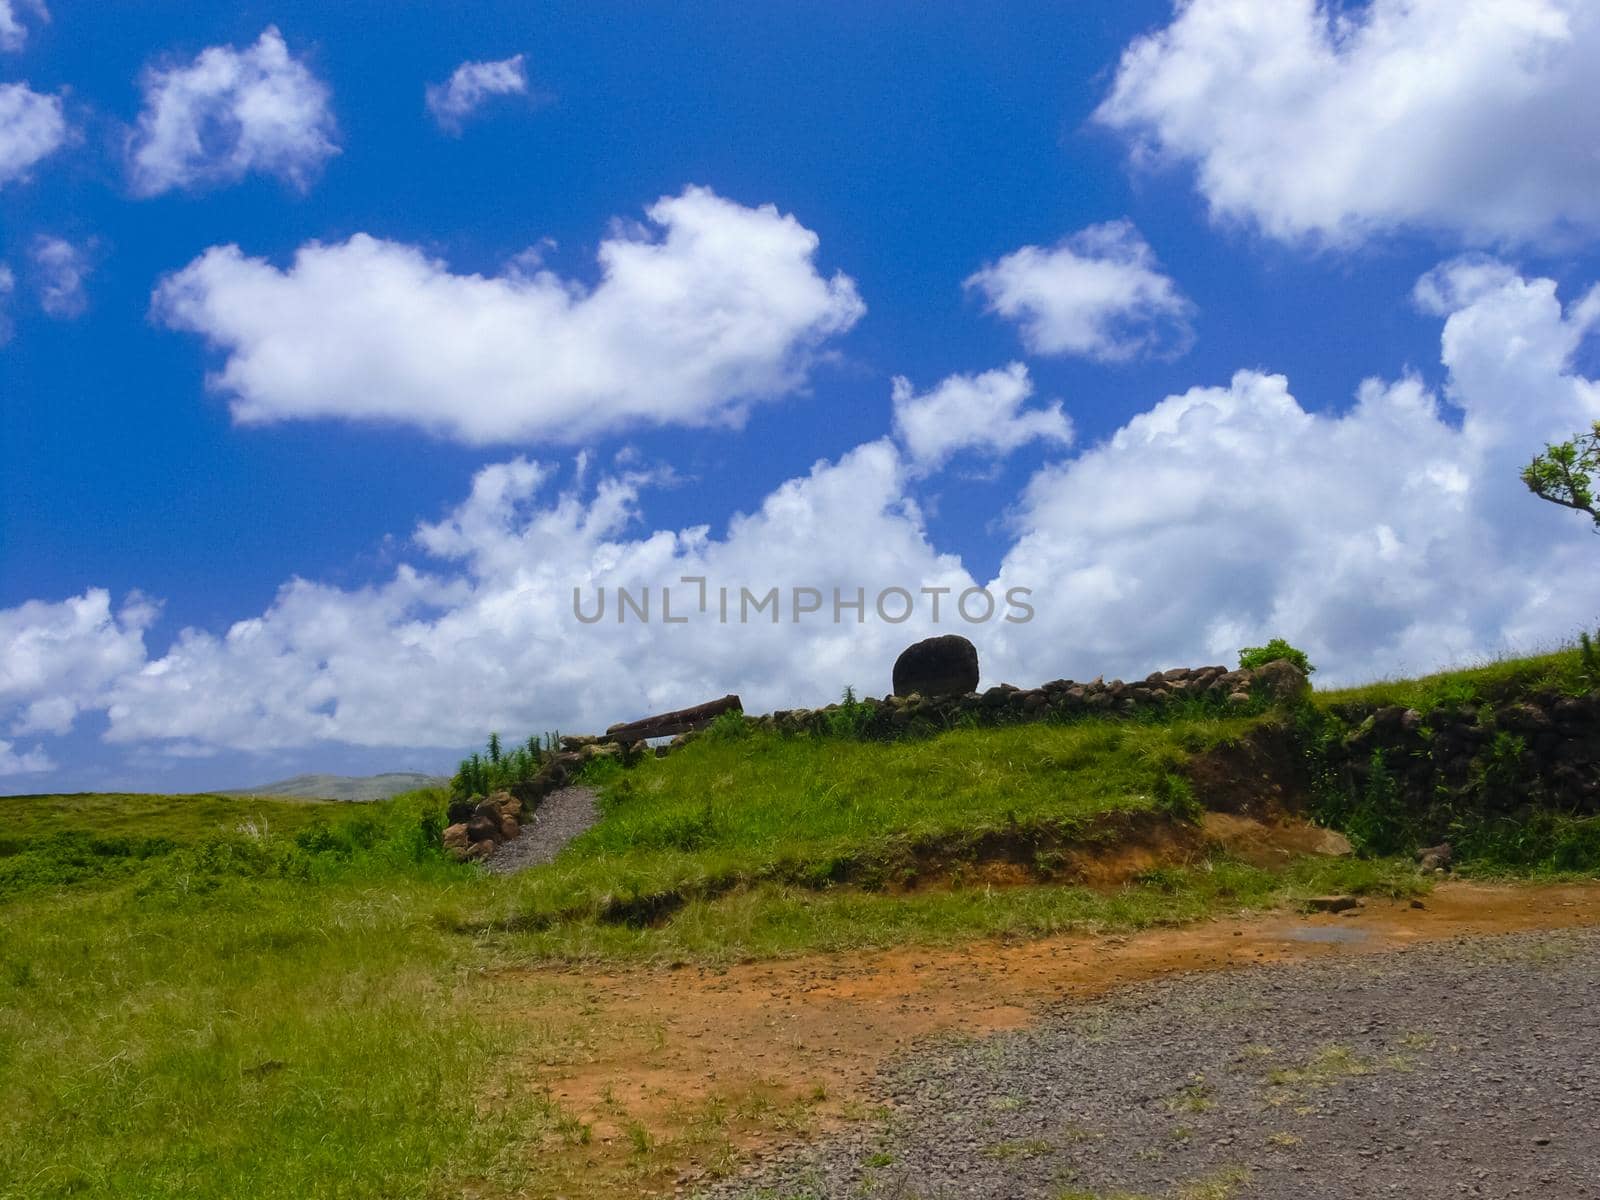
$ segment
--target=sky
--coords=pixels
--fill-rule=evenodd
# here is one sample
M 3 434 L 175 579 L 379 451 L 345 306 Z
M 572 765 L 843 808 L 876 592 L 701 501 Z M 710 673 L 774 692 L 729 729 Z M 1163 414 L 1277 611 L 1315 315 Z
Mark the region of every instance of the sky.
M 1190 0 L 1186 3 L 796 4 L 85 3 L 0 1 L 0 792 L 243 787 L 301 771 L 447 770 L 488 733 L 582 732 L 737 691 L 751 712 L 886 692 L 897 653 L 922 636 L 958 632 L 978 645 L 985 687 L 1224 662 L 1276 635 L 1306 649 L 1327 684 L 1400 675 L 1555 645 L 1599 623 L 1600 548 L 1583 517 L 1539 501 L 1517 479 L 1532 454 L 1600 418 L 1600 8 L 1590 0 Z

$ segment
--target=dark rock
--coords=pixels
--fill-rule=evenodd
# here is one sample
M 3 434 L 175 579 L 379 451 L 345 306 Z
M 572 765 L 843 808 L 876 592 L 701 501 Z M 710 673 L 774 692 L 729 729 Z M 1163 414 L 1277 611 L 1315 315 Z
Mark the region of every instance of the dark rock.
M 1443 842 L 1435 846 L 1419 849 L 1415 856 L 1421 870 L 1426 873 L 1449 870 L 1453 861 L 1453 848 L 1449 842 Z
M 926 697 L 968 694 L 976 690 L 979 678 L 978 654 L 972 642 L 960 635 L 944 635 L 917 642 L 902 652 L 893 666 L 893 691 L 903 697 L 917 692 Z
M 1308 912 L 1339 913 L 1358 908 L 1362 903 L 1358 898 L 1348 895 L 1330 895 L 1307 898 L 1302 907 Z
M 500 820 L 497 814 L 493 816 L 479 810 L 465 825 L 465 835 L 468 842 L 474 845 L 485 840 L 493 842 L 500 836 Z

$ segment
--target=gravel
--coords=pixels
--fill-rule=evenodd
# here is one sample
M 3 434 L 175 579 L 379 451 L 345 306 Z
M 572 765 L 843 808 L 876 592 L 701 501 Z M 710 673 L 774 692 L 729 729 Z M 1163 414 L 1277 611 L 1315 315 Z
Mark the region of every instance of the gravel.
M 589 788 L 573 786 L 550 793 L 527 818 L 518 837 L 501 844 L 483 865 L 492 874 L 508 874 L 550 862 L 569 842 L 593 826 L 599 818 L 596 793 Z
M 1171 1197 L 1180 1200 L 1364 1200 L 1368 1198 L 1547 1197 L 1571 1200 L 1600 1197 L 1600 931 L 1507 935 L 1417 946 L 1399 952 L 1177 977 L 1121 990 L 1103 1001 L 1059 1007 L 1027 1031 L 924 1047 L 878 1080 L 879 1100 L 891 1107 L 713 1190 L 716 1197 L 998 1197 Z

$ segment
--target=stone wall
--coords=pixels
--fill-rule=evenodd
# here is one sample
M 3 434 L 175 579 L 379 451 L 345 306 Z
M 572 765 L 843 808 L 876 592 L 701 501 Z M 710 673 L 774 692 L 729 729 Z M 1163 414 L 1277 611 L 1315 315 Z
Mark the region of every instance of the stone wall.
M 1287 663 L 1273 663 L 1254 671 L 1212 666 L 1163 670 L 1136 682 L 1098 678 L 1087 682 L 1059 679 L 1027 690 L 1006 683 L 965 695 L 934 697 L 890 695 L 856 701 L 854 714 L 847 705 L 833 704 L 817 709 L 783 710 L 749 719 L 756 725 L 784 732 L 825 732 L 848 718 L 860 723 L 855 731 L 865 737 L 895 736 L 906 733 L 931 732 L 973 724 L 987 726 L 1088 716 L 1129 717 L 1164 714 L 1179 706 L 1197 704 L 1223 711 L 1248 711 L 1276 701 L 1296 698 L 1307 689 L 1306 677 Z
M 1426 713 L 1398 706 L 1336 706 L 1305 734 L 1324 801 L 1358 804 L 1367 796 L 1378 802 L 1386 795 L 1415 818 L 1441 820 L 1452 814 L 1512 815 L 1531 806 L 1578 816 L 1600 813 L 1600 689 L 1578 697 L 1543 691 L 1494 704 L 1437 706 Z

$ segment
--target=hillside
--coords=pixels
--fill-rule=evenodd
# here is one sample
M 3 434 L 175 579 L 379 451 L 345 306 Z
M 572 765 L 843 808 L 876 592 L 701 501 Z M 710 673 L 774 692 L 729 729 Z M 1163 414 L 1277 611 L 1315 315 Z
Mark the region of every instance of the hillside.
M 833 1059 L 819 1075 L 770 1073 L 804 1047 L 773 1014 L 798 1012 L 839 955 L 899 954 L 898 1000 L 874 1019 L 908 1020 L 931 1002 L 916 978 L 935 960 L 943 978 L 962 979 L 1004 948 L 1024 957 L 1054 938 L 1027 967 L 1051 996 L 1060 962 L 1081 958 L 1089 975 L 1138 930 L 1197 930 L 1171 963 L 1283 953 L 1276 938 L 1311 896 L 1360 895 L 1396 945 L 1429 920 L 1445 935 L 1504 907 L 1500 892 L 1474 892 L 1465 908 L 1411 859 L 1423 836 L 1457 839 L 1456 875 L 1482 879 L 1592 879 L 1600 869 L 1600 823 L 1592 795 L 1600 682 L 1578 651 L 1311 698 L 1292 707 L 1171 703 L 1158 712 L 1080 715 L 871 738 L 846 721 L 799 733 L 731 717 L 663 758 L 589 762 L 573 782 L 599 794 L 599 820 L 548 864 L 502 876 L 447 859 L 440 844 L 451 796 L 441 786 L 362 806 L 249 796 L 47 796 L 0 799 L 0 1143 L 11 1177 L 36 1181 L 0 1197 L 88 1194 L 287 1197 L 313 1195 L 335 1173 L 349 1197 L 670 1194 L 681 1171 L 726 1172 L 752 1140 L 852 1118 L 850 1078 Z M 724 972 L 751 980 L 741 1042 L 713 1042 L 730 1023 Z M 1580 919 L 1593 889 L 1564 892 L 1521 920 Z M 894 1024 L 857 1049 L 857 1063 L 878 1063 L 905 1027 Z M 1346 830 L 1357 853 L 1325 852 L 1308 818 Z M 846 1036 L 851 1016 L 822 1014 L 809 1037 Z M 858 956 L 832 986 L 836 998 L 864 985 Z M 657 998 L 699 990 L 691 1011 Z M 993 1006 L 976 982 L 975 1013 Z
M 442 786 L 448 783 L 448 779 L 416 772 L 390 772 L 366 776 L 346 776 L 331 774 L 304 774 L 252 787 L 227 790 L 219 794 L 335 800 L 349 802 L 366 802 L 386 799 L 409 791 Z

